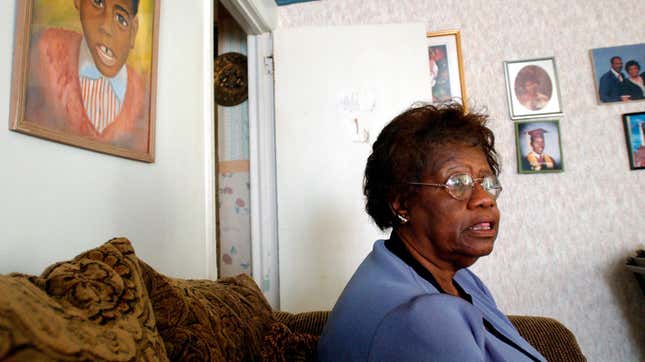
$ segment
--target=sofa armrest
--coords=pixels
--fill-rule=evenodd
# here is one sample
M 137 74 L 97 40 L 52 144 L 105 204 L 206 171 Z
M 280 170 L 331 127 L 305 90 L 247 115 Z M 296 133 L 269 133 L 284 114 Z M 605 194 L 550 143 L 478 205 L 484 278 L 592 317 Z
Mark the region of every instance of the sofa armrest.
M 510 320 L 517 329 L 519 333 L 549 361 L 587 361 L 581 350 L 573 333 L 557 320 L 551 318 L 530 316 L 509 316 Z
M 299 333 L 306 333 L 320 336 L 329 315 L 330 311 L 317 311 L 300 313 L 294 314 L 286 312 L 274 311 L 274 316 L 278 321 L 283 323 L 288 326 L 291 331 Z

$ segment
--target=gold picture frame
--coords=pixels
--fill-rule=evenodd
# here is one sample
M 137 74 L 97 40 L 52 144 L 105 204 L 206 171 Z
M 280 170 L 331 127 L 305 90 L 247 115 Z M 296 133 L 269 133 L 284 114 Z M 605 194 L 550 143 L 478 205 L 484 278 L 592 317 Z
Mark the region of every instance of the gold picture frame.
M 429 32 L 426 34 L 431 83 L 431 94 L 433 103 L 443 103 L 456 101 L 462 104 L 465 110 L 467 107 L 467 97 L 463 67 L 460 30 L 446 30 L 445 31 Z
M 61 1 L 39 0 L 17 1 L 17 11 L 9 125 L 10 130 L 61 143 L 121 157 L 147 162 L 155 162 L 155 123 L 159 14 L 160 0 L 135 0 L 128 6 L 111 1 L 95 2 L 88 0 Z

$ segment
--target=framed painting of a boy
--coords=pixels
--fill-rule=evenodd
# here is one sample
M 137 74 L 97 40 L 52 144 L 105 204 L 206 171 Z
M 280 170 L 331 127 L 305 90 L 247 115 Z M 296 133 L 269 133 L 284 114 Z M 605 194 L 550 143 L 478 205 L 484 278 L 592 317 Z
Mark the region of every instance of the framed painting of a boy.
M 28 0 L 19 2 L 15 41 L 10 122 L 10 130 L 96 151 L 147 162 L 154 162 L 155 109 L 159 0 Z

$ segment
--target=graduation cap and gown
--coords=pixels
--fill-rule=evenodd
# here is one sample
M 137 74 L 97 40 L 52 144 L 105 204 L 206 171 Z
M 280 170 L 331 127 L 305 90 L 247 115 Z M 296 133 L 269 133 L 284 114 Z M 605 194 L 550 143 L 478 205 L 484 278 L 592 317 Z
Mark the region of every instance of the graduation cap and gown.
M 556 164 L 553 158 L 544 152 L 538 153 L 532 148 L 528 154 L 526 158 L 528 165 L 525 164 L 526 168 L 535 171 L 539 171 L 545 169 L 552 169 L 556 167 Z M 542 128 L 538 128 L 526 132 L 530 137 L 531 142 L 536 138 L 544 138 L 544 134 L 549 132 Z

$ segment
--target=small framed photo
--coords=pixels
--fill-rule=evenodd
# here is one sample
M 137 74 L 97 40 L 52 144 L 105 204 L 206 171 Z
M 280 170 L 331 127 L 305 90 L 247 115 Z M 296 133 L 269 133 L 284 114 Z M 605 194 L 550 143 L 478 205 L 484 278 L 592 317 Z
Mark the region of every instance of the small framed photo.
M 632 113 L 624 114 L 623 117 L 624 127 L 626 136 L 626 140 L 631 170 L 640 169 L 645 169 L 645 112 L 638 112 L 636 113 Z
M 10 129 L 21 133 L 112 155 L 148 162 L 154 162 L 157 52 L 160 0 L 136 0 L 102 1 L 90 0 L 46 1 L 27 0 L 16 2 L 17 8 L 9 125 Z
M 537 121 L 528 121 L 515 123 L 515 129 L 518 169 L 518 173 L 541 173 L 562 172 L 564 169 L 560 137 L 559 120 L 539 120 Z
M 553 57 L 547 58 L 517 61 L 508 61 L 504 62 L 509 110 L 511 119 L 522 119 L 540 117 L 549 117 L 561 115 L 562 111 L 558 81 L 555 62 Z
M 592 61 L 594 77 L 596 88 L 597 99 L 599 103 L 625 102 L 645 100 L 645 43 L 639 44 L 592 49 L 590 53 Z
M 457 102 L 462 104 L 466 109 L 466 95 L 460 39 L 460 32 L 457 30 L 447 30 L 449 31 L 431 32 L 427 33 L 427 43 L 429 66 L 431 82 L 432 103 L 438 103 Z

